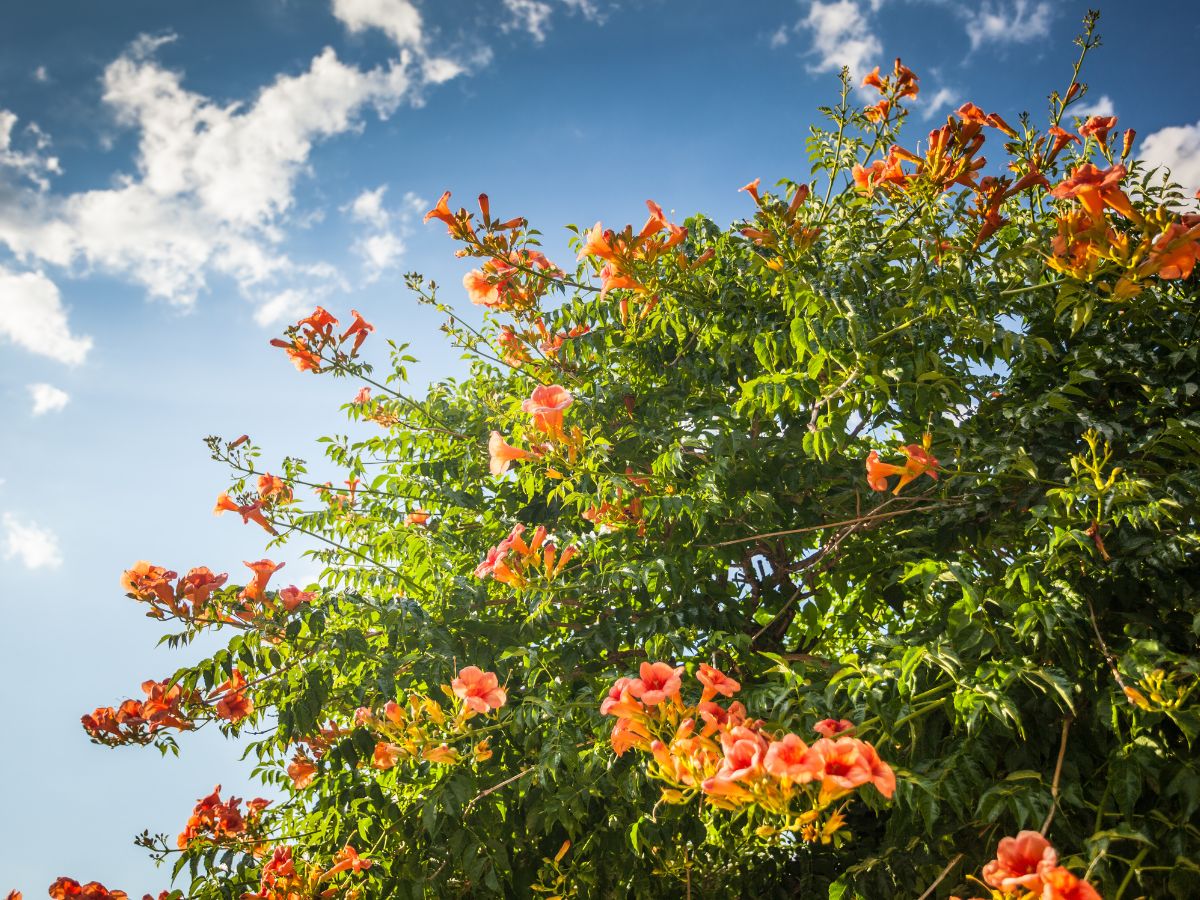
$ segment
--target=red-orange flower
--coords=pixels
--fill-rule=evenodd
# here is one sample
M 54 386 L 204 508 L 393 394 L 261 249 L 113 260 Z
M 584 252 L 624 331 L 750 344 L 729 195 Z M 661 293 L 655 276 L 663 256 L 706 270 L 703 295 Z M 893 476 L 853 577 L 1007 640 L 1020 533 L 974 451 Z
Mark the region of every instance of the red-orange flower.
M 1068 870 L 1062 867 L 1054 866 L 1047 866 L 1043 863 L 1041 878 L 1043 885 L 1043 891 L 1041 900 L 1102 900 L 1101 896 L 1090 884 L 1074 875 Z
M 351 324 L 341 337 L 339 341 L 343 342 L 353 335 L 355 339 L 354 344 L 351 350 L 351 355 L 356 354 L 370 332 L 374 332 L 374 326 L 366 321 L 357 310 L 351 309 L 353 320 Z
M 355 874 L 368 869 L 374 864 L 370 860 L 360 857 L 352 846 L 348 845 L 334 858 L 335 865 L 328 870 L 323 877 L 327 879 L 344 871 L 350 871 Z
M 467 666 L 461 670 L 451 684 L 453 691 L 464 703 L 466 707 L 477 713 L 486 713 L 492 709 L 498 709 L 506 704 L 507 699 L 505 689 L 499 685 L 497 676 L 492 672 L 484 672 L 475 666 Z
M 1009 893 L 1022 889 L 1035 894 L 1041 892 L 1043 885 L 1041 874 L 1043 866 L 1051 868 L 1057 865 L 1057 854 L 1048 841 L 1038 831 L 1024 830 L 1015 837 L 1005 837 L 998 843 L 996 859 L 988 863 L 982 870 L 982 879 L 990 886 Z
M 820 757 L 823 764 L 822 793 L 836 796 L 849 791 L 872 780 L 873 776 L 869 760 L 865 759 L 860 750 L 860 742 L 853 738 L 843 737 L 836 740 L 821 738 L 813 744 L 811 749 Z
M 263 559 L 253 562 L 244 561 L 244 565 L 251 569 L 254 574 L 251 583 L 247 584 L 239 596 L 246 601 L 262 600 L 268 583 L 274 573 L 284 567 L 285 563 L 275 563 L 267 559 Z
M 887 476 L 899 475 L 900 479 L 893 491 L 896 495 L 906 485 L 924 473 L 934 480 L 938 480 L 937 469 L 940 462 L 919 444 L 908 444 L 900 448 L 907 458 L 903 467 L 881 462 L 877 452 L 873 450 L 867 455 L 866 468 L 868 485 L 875 491 L 887 491 Z
M 835 720 L 828 718 L 818 722 L 814 726 L 813 730 L 824 737 L 831 738 L 841 734 L 852 733 L 855 729 L 854 723 L 846 719 Z
M 1054 188 L 1049 194 L 1056 199 L 1075 198 L 1094 219 L 1102 217 L 1106 205 L 1132 219 L 1140 219 L 1129 199 L 1120 187 L 1121 182 L 1127 173 L 1126 167 L 1118 164 L 1102 170 L 1090 163 L 1085 163 L 1074 170 L 1069 178 Z
M 1090 116 L 1079 130 L 1080 135 L 1085 137 L 1094 136 L 1101 145 L 1106 145 L 1109 132 L 1114 128 L 1117 122 L 1117 116 Z
M 119 890 L 109 890 L 99 882 L 94 881 L 82 885 L 76 880 L 66 877 L 59 877 L 48 889 L 49 896 L 54 900 L 127 900 L 128 895 L 124 892 Z
M 539 385 L 532 393 L 531 397 L 522 403 L 522 411 L 532 415 L 535 427 L 553 437 L 562 433 L 563 413 L 573 402 L 573 396 L 564 388 L 558 385 Z
M 257 487 L 259 495 L 263 502 L 276 503 L 288 503 L 294 498 L 291 488 L 284 479 L 267 473 L 260 476 L 257 481 Z
M 254 704 L 243 692 L 248 683 L 238 669 L 233 668 L 230 679 L 215 688 L 212 692 L 213 697 L 218 694 L 222 695 L 215 708 L 218 717 L 235 723 L 248 716 L 254 711 Z
M 316 597 L 316 592 L 305 591 L 301 590 L 295 585 L 291 585 L 278 592 L 278 598 L 285 610 L 290 613 L 304 603 L 312 602 Z
M 427 524 L 432 514 L 424 509 L 417 508 L 407 513 L 404 520 L 405 526 L 422 526 Z
M 177 577 L 177 573 L 160 566 L 155 566 L 146 561 L 138 561 L 133 567 L 122 574 L 121 584 L 124 590 L 139 600 L 147 600 L 153 597 L 170 607 L 174 600 L 174 590 L 169 583 Z
M 386 742 L 377 742 L 373 753 L 372 766 L 380 770 L 387 770 L 395 767 L 402 753 L 402 749 L 398 745 Z
M 262 504 L 258 501 L 244 505 L 239 505 L 231 498 L 227 492 L 222 492 L 217 499 L 213 512 L 218 516 L 226 511 L 232 511 L 241 515 L 244 524 L 254 521 L 274 536 L 278 533 L 262 513 Z

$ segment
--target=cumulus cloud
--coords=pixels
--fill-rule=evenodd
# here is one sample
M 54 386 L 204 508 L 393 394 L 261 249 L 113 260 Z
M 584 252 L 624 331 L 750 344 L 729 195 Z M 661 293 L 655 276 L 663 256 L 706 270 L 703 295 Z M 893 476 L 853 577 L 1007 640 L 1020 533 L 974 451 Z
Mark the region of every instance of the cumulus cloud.
M 148 294 L 185 307 L 193 303 L 214 275 L 230 277 L 247 298 L 269 308 L 256 319 L 271 323 L 300 283 L 317 292 L 334 288 L 338 275 L 329 265 L 297 263 L 282 248 L 298 179 L 308 172 L 312 150 L 319 142 L 360 128 L 367 112 L 387 117 L 423 83 L 423 71 L 407 52 L 385 65 L 365 70 L 343 62 L 331 48 L 324 49 L 298 74 L 282 74 L 246 102 L 219 103 L 185 86 L 183 75 L 162 65 L 153 55 L 171 36 L 142 36 L 104 70 L 103 101 L 119 123 L 139 135 L 134 170 L 117 176 L 109 187 L 64 194 L 22 184 L 16 177 L 52 170 L 46 156 L 12 150 L 13 116 L 0 117 L 0 240 L 27 269 L 49 266 L 109 272 L 142 286 Z M 0 279 L 8 290 L 22 289 L 25 311 L 36 301 L 38 309 L 60 309 L 55 329 L 12 326 L 9 304 L 0 305 L 0 332 L 29 347 L 67 361 L 79 362 L 87 346 L 70 342 L 53 283 L 41 270 L 18 275 L 4 270 Z M 341 2 L 347 15 L 390 14 L 390 33 L 408 42 L 420 42 L 419 19 L 404 19 L 405 2 Z M 452 77 L 446 68 L 438 78 Z
M 3 556 L 5 560 L 17 559 L 25 568 L 32 570 L 43 568 L 58 568 L 63 561 L 57 537 L 54 532 L 28 520 L 24 521 L 9 513 L 5 513 L 0 519 L 0 530 L 3 534 Z
M 877 63 L 882 51 L 882 44 L 872 29 L 860 6 L 852 0 L 833 0 L 829 2 L 814 0 L 807 15 L 799 24 L 812 34 L 812 50 L 818 61 L 809 67 L 815 72 L 838 71 L 844 66 L 848 66 L 853 77 L 861 76 Z
M 1071 107 L 1069 111 L 1071 115 L 1086 118 L 1092 116 L 1115 116 L 1115 104 L 1108 95 L 1102 95 L 1092 101 L 1086 100 Z
M 32 401 L 32 415 L 39 416 L 62 410 L 68 404 L 70 397 L 65 391 L 46 383 L 35 383 L 28 386 Z
M 974 6 L 964 5 L 967 33 L 973 50 L 985 44 L 1012 43 L 1026 43 L 1048 36 L 1052 17 L 1052 5 L 1044 0 L 1034 3 L 1029 0 L 1018 0 L 990 2 L 986 1 Z
M 409 53 L 416 57 L 424 81 L 435 84 L 441 83 L 464 73 L 468 69 L 463 63 L 444 56 L 436 56 L 429 53 L 422 19 L 419 12 L 410 0 L 332 0 L 332 13 L 352 34 L 372 29 L 380 30 L 403 51 L 402 59 L 406 61 Z
M 1200 121 L 1192 125 L 1170 126 L 1147 135 L 1142 144 L 1139 157 L 1151 166 L 1159 166 L 1170 170 L 1170 179 L 1182 186 L 1188 199 L 1192 198 L 1200 187 Z
M 28 351 L 70 365 L 82 364 L 93 343 L 90 337 L 73 335 L 68 325 L 68 319 L 57 286 L 41 272 L 13 272 L 0 265 L 0 335 Z

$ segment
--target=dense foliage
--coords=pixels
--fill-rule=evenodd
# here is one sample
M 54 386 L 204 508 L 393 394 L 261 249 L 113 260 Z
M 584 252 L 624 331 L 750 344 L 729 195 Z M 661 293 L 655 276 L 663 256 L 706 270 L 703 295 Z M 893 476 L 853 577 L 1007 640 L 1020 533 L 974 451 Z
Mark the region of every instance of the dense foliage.
M 186 643 L 206 628 L 232 633 L 227 649 L 144 688 L 143 698 L 84 718 L 98 742 L 173 745 L 173 735 L 206 721 L 245 738 L 274 803 L 205 797 L 178 837 L 143 835 L 140 843 L 171 864 L 186 897 L 656 896 L 915 896 L 1194 897 L 1200 895 L 1198 634 L 1200 630 L 1200 346 L 1195 262 L 1200 253 L 1200 218 L 1179 212 L 1186 200 L 1129 156 L 1133 138 L 1108 119 L 1073 120 L 1079 68 L 1044 120 L 993 115 L 967 104 L 920 143 L 899 136 L 918 78 L 900 64 L 850 87 L 809 140 L 812 182 L 745 187 L 749 219 L 725 230 L 701 216 L 674 225 L 655 204 L 644 228 L 573 230 L 574 268 L 546 258 L 527 221 L 452 211 L 445 196 L 430 214 L 478 265 L 463 281 L 469 297 L 489 310 L 479 330 L 457 315 L 436 285 L 410 275 L 410 288 L 447 315 L 446 334 L 470 356 L 470 376 L 405 394 L 407 347 L 396 344 L 378 373 L 359 356 L 381 349 L 358 313 L 348 331 L 320 309 L 277 342 L 301 371 L 347 378 L 354 437 L 325 437 L 326 462 L 266 461 L 251 439 L 209 441 L 236 479 L 217 505 L 272 533 L 270 549 L 304 535 L 325 567 L 318 584 L 284 587 L 277 562 L 258 561 L 245 588 L 201 567 L 181 576 L 145 562 L 126 572 L 125 588 Z M 54 896 L 86 896 L 73 881 Z

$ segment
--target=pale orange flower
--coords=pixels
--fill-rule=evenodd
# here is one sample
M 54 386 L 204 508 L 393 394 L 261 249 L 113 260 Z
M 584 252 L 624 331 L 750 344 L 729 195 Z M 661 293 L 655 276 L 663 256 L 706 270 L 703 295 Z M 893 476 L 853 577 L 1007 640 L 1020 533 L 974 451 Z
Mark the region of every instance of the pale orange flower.
M 402 749 L 398 746 L 394 744 L 385 742 L 378 742 L 375 747 L 372 762 L 373 767 L 380 770 L 387 770 L 393 768 L 396 764 L 402 753 Z
M 655 706 L 670 698 L 678 697 L 682 684 L 681 677 L 684 667 L 673 667 L 663 662 L 644 662 L 640 665 L 639 678 L 630 681 L 628 689 L 631 696 L 640 700 L 647 706 Z
M 531 397 L 522 403 L 522 411 L 532 415 L 535 427 L 552 436 L 562 435 L 563 412 L 572 405 L 574 397 L 566 389 L 558 385 L 539 385 L 532 393 Z
M 763 767 L 768 774 L 780 779 L 786 779 L 792 783 L 805 784 L 821 778 L 823 774 L 823 761 L 819 754 L 811 750 L 799 736 L 789 733 L 779 740 L 770 743 L 763 759 Z
M 1115 126 L 1118 118 L 1114 116 L 1094 116 L 1088 118 L 1085 123 L 1078 131 L 1084 137 L 1094 136 L 1100 145 L 1106 145 L 1109 133 Z
M 1017 837 L 1004 837 L 998 844 L 997 857 L 983 868 L 982 877 L 985 883 L 1006 893 L 1022 890 L 1037 894 L 1041 892 L 1043 885 L 1041 874 L 1043 866 L 1052 868 L 1057 865 L 1057 854 L 1052 846 L 1040 833 L 1030 830 L 1018 832 Z
M 506 691 L 499 685 L 497 676 L 492 672 L 484 672 L 475 666 L 467 666 L 461 670 L 451 684 L 453 691 L 464 703 L 466 707 L 477 713 L 486 713 L 490 710 L 502 708 L 507 702 Z
M 437 746 L 425 748 L 422 754 L 423 758 L 431 762 L 439 764 L 453 765 L 458 762 L 459 756 L 456 750 L 445 743 L 443 743 Z
M 532 459 L 536 459 L 535 455 L 527 451 L 507 443 L 502 434 L 495 430 L 490 433 L 488 449 L 489 453 L 489 469 L 492 475 L 498 476 L 504 474 L 514 461 Z
M 835 720 L 827 718 L 818 722 L 813 728 L 815 732 L 827 738 L 832 738 L 838 735 L 852 733 L 855 729 L 854 723 L 846 719 Z
M 317 772 L 317 766 L 312 760 L 298 752 L 293 759 L 292 763 L 287 767 L 287 773 L 293 784 L 294 788 L 301 790 L 309 786 L 314 779 Z
M 707 664 L 701 663 L 698 668 L 696 677 L 704 685 L 703 700 L 708 700 L 718 694 L 727 697 L 731 697 L 740 690 L 740 683 Z

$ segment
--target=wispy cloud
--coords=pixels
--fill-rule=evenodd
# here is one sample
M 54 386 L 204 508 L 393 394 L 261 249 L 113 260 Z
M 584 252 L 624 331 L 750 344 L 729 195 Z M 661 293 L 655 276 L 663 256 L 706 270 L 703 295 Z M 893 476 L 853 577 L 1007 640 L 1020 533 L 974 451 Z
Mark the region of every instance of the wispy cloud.
M 973 50 L 986 44 L 1027 43 L 1049 35 L 1053 11 L 1051 4 L 1042 0 L 1035 3 L 1028 0 L 985 0 L 980 4 L 963 5 L 966 22 L 966 30 Z
M 412 221 L 417 214 L 428 207 L 429 203 L 411 192 L 405 194 L 398 208 L 390 209 L 383 202 L 388 186 L 382 185 L 374 189 L 365 190 L 343 209 L 351 220 L 363 226 L 364 232 L 354 243 L 353 250 L 363 260 L 368 282 L 376 280 L 386 271 L 398 266 L 406 249 L 404 238 L 409 232 Z
M 33 522 L 21 519 L 10 513 L 4 513 L 0 520 L 0 532 L 3 536 L 3 558 L 7 560 L 16 559 L 27 569 L 56 568 L 62 565 L 63 560 L 57 536 L 54 532 Z
M 62 410 L 68 403 L 70 399 L 69 395 L 64 391 L 47 383 L 36 383 L 28 385 L 32 403 L 32 415 L 39 416 Z

